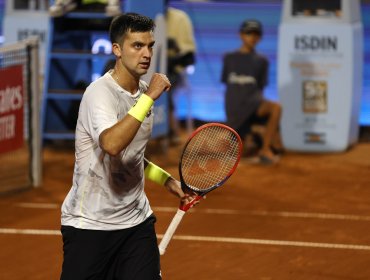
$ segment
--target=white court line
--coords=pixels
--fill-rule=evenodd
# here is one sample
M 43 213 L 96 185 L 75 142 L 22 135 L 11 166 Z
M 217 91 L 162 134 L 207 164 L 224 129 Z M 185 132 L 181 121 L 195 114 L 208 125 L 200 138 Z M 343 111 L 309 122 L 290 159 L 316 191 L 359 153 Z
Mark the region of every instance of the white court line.
M 48 230 L 30 229 L 23 229 L 5 228 L 0 228 L 0 234 L 14 234 L 33 235 L 61 235 L 61 232 L 58 230 Z
M 297 218 L 306 218 L 327 219 L 342 220 L 365 221 L 370 221 L 370 216 L 351 215 L 341 214 L 316 213 L 302 212 L 295 212 L 279 211 L 275 212 L 265 211 L 241 211 L 229 209 L 202 209 L 196 208 L 198 209 L 191 209 L 190 211 L 202 213 L 213 214 L 236 215 L 241 215 L 268 216 L 280 217 Z M 171 212 L 175 213 L 178 209 L 174 207 L 152 207 L 153 211 L 164 212 Z
M 263 245 L 284 246 L 307 247 L 316 248 L 339 249 L 359 250 L 363 250 L 370 251 L 370 246 L 366 245 L 337 244 L 333 243 L 321 243 L 313 242 L 293 241 L 271 240 L 258 239 L 238 238 L 220 237 L 198 236 L 186 236 L 176 235 L 172 238 L 177 240 L 194 241 L 200 241 L 213 242 L 228 243 L 251 244 Z M 162 238 L 164 235 L 158 235 L 158 238 Z
M 222 243 L 247 244 L 262 245 L 283 246 L 306 247 L 315 248 L 338 249 L 357 250 L 361 250 L 370 251 L 370 246 L 366 245 L 359 245 L 327 243 L 310 242 L 294 241 L 272 240 L 256 239 L 240 238 L 220 237 L 200 236 L 180 235 L 176 235 L 172 238 L 176 240 L 191 241 L 216 242 Z M 12 234 L 35 235 L 46 235 L 57 236 L 61 235 L 60 230 L 49 230 L 27 229 L 0 228 L 0 234 Z M 156 236 L 161 239 L 163 236 L 161 233 Z
M 320 213 L 298 212 L 287 212 L 283 211 L 279 212 L 257 211 L 252 211 L 250 212 L 252 215 L 267 216 L 289 217 L 306 218 L 326 219 L 343 220 L 364 221 L 370 221 L 370 216 L 351 215 L 345 214 L 340 214 Z
M 231 215 L 250 215 L 251 212 L 235 210 L 231 209 L 220 209 L 200 208 L 202 209 L 196 208 L 192 208 L 188 211 L 191 212 L 193 212 L 211 214 Z M 172 207 L 157 207 L 153 206 L 155 207 L 151 207 L 153 211 L 162 212 L 174 213 L 175 214 L 178 208 Z
M 196 208 L 189 210 L 193 212 L 212 214 L 231 215 L 239 215 L 262 216 L 266 216 L 293 218 L 304 218 L 323 219 L 340 220 L 363 221 L 370 221 L 370 216 L 339 214 L 321 213 L 299 212 L 277 211 L 278 212 L 266 211 L 241 211 L 229 209 L 215 209 L 199 208 L 195 209 Z M 59 204 L 47 203 L 18 203 L 15 205 L 19 207 L 30 208 L 53 209 L 58 209 L 61 207 Z M 152 207 L 153 210 L 159 212 L 166 212 L 175 213 L 178 209 L 174 207 Z
M 16 206 L 26 208 L 46 209 L 57 209 L 61 207 L 59 204 L 53 203 L 17 203 Z

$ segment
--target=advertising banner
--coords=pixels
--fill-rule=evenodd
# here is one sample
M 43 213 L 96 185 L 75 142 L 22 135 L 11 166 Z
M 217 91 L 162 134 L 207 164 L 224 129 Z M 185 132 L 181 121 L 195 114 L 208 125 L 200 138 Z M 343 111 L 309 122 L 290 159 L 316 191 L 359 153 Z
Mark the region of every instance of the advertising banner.
M 296 24 L 285 23 L 280 26 L 278 73 L 279 94 L 283 108 L 283 114 L 281 126 L 284 145 L 289 149 L 307 151 L 339 151 L 344 150 L 357 139 L 360 97 L 362 89 L 357 85 L 361 84 L 361 60 L 362 46 L 360 33 L 361 29 L 360 24 Z
M 18 149 L 22 147 L 24 142 L 24 103 L 23 70 L 22 65 L 18 65 L 0 69 L 1 80 L 0 78 L 0 154 Z
M 15 12 L 5 15 L 4 20 L 4 26 L 3 30 L 4 40 L 6 44 L 15 43 L 22 40 L 35 36 L 39 37 L 39 46 L 40 70 L 40 74 L 44 74 L 45 54 L 46 56 L 47 47 L 48 35 L 50 23 L 49 22 L 49 16 L 47 12 L 35 11 L 30 11 L 26 10 L 21 12 Z

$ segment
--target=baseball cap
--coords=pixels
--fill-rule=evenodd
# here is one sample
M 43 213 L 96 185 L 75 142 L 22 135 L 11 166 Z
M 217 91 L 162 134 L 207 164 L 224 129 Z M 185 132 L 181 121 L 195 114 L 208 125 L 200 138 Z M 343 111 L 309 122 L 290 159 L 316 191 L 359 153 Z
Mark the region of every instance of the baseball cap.
M 254 32 L 259 34 L 261 37 L 263 33 L 262 23 L 257 20 L 246 20 L 242 22 L 242 23 L 239 30 L 242 33 L 250 33 Z

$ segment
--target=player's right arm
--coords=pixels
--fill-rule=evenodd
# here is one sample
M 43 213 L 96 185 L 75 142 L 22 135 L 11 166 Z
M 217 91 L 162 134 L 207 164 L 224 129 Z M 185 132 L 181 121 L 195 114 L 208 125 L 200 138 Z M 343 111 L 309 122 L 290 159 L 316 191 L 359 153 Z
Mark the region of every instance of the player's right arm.
M 107 153 L 112 156 L 116 156 L 129 145 L 135 136 L 141 125 L 142 121 L 138 118 L 136 113 L 130 114 L 131 109 L 126 116 L 121 120 L 111 127 L 103 131 L 99 136 L 99 144 L 103 151 Z M 142 104 L 146 105 L 150 102 L 152 102 L 159 98 L 161 94 L 169 89 L 171 85 L 167 77 L 163 74 L 155 73 L 153 75 L 146 93 L 145 92 L 145 96 L 140 97 L 139 100 L 143 98 L 145 102 Z M 145 106 L 142 108 L 138 107 L 135 111 L 144 110 L 141 112 L 144 117 L 151 106 Z M 139 106 L 140 102 L 136 105 Z M 143 111 L 148 110 L 145 112 Z

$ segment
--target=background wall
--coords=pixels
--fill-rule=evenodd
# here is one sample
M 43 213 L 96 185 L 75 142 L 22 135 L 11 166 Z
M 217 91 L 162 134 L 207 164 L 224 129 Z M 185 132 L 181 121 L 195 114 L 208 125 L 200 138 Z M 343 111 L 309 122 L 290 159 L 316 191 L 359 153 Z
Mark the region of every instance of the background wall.
M 224 121 L 225 117 L 223 105 L 224 95 L 224 86 L 220 81 L 223 53 L 239 48 L 240 44 L 238 33 L 239 24 L 246 18 L 255 18 L 263 22 L 265 34 L 258 47 L 259 51 L 267 56 L 270 61 L 269 84 L 265 91 L 266 97 L 276 100 L 278 99 L 277 86 L 277 46 L 278 40 L 277 35 L 281 12 L 281 1 L 246 1 L 242 3 L 235 3 L 217 1 L 212 3 L 200 3 L 177 1 L 172 1 L 171 5 L 187 12 L 193 21 L 198 50 L 197 61 L 194 74 L 189 77 L 190 90 L 181 90 L 177 96 L 178 109 L 177 114 L 179 118 L 186 118 L 188 111 L 188 102 L 191 101 L 191 114 L 194 118 L 206 121 Z M 361 125 L 370 125 L 370 7 L 370 3 L 362 3 L 362 17 L 365 31 L 364 38 L 365 45 L 364 64 L 364 77 L 361 113 L 359 121 Z
M 265 31 L 264 37 L 258 48 L 260 52 L 264 53 L 270 60 L 269 84 L 264 94 L 269 98 L 278 100 L 276 77 L 277 55 L 277 34 L 281 10 L 281 1 L 276 0 L 248 1 L 233 1 L 196 2 L 178 1 L 170 1 L 171 5 L 187 12 L 193 20 L 198 50 L 197 61 L 194 74 L 189 76 L 189 83 L 191 87 L 180 91 L 176 96 L 177 108 L 177 114 L 180 119 L 186 119 L 190 114 L 193 118 L 205 121 L 225 121 L 225 115 L 223 106 L 224 94 L 224 86 L 220 82 L 221 63 L 223 54 L 239 47 L 240 43 L 237 32 L 240 22 L 247 18 L 256 18 L 263 22 Z M 364 39 L 365 45 L 364 62 L 364 79 L 361 112 L 359 120 L 360 125 L 370 125 L 370 16 L 370 1 L 362 1 L 362 16 L 364 27 Z M 0 0 L 0 36 L 2 35 L 3 21 L 5 6 L 5 0 Z

